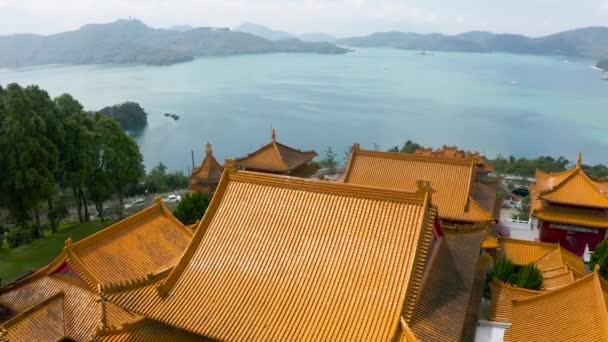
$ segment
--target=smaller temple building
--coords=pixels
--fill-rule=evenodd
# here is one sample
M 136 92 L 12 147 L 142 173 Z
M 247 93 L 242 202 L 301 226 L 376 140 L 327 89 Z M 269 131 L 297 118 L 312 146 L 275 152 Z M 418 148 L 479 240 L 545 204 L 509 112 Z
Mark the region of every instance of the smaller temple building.
M 557 243 L 581 257 L 587 248 L 591 251 L 595 250 L 596 245 L 605 239 L 608 226 L 608 181 L 594 179 L 586 174 L 582 168 L 582 158 L 580 154 L 575 169 L 568 170 L 558 173 L 545 173 L 537 170 L 536 177 L 536 182 L 530 186 L 531 212 L 533 219 L 533 226 L 539 230 L 539 239 L 543 242 Z
M 209 194 L 213 194 L 219 182 L 224 169 L 217 161 L 213 155 L 212 145 L 208 142 L 206 145 L 206 154 L 201 166 L 192 170 L 190 190 L 196 192 L 201 192 Z
M 237 159 L 236 163 L 239 170 L 257 171 L 258 172 L 306 177 L 315 172 L 307 172 L 311 161 L 318 155 L 314 150 L 306 151 L 302 151 L 285 145 L 278 142 L 276 138 L 276 131 L 272 128 L 271 138 L 271 142 L 258 150 L 244 157 Z

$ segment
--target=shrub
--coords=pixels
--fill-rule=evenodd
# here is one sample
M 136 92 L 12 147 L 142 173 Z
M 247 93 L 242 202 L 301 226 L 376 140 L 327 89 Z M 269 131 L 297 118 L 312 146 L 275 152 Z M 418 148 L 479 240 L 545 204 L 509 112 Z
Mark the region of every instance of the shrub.
M 32 242 L 34 239 L 33 228 L 25 226 L 27 227 L 21 227 L 9 229 L 9 230 L 6 234 L 6 239 L 8 244 L 10 248 L 14 248 Z
M 512 284 L 517 287 L 534 290 L 540 290 L 542 286 L 543 282 L 543 278 L 541 273 L 539 269 L 533 264 L 529 264 L 519 268 L 519 270 L 516 274 L 515 280 Z
M 608 279 L 608 240 L 604 240 L 604 241 L 597 245 L 595 250 L 591 256 L 589 263 L 590 270 L 594 270 L 597 264 L 600 268 L 599 273 L 604 279 Z
M 201 193 L 193 192 L 185 196 L 179 204 L 177 208 L 174 213 L 175 217 L 181 221 L 185 225 L 190 225 L 201 219 L 205 212 L 208 206 L 210 201 L 208 195 Z

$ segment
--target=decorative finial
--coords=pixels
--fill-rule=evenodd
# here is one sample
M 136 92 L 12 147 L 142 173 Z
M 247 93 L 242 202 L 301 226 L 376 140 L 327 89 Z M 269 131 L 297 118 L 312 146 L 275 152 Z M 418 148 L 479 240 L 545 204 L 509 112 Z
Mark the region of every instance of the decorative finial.
M 225 160 L 225 164 L 224 168 L 231 173 L 236 171 L 236 159 L 232 158 L 230 158 Z
M 212 147 L 212 145 L 208 142 L 206 145 L 206 154 L 207 156 L 211 156 L 213 152 Z
M 431 194 L 435 192 L 437 192 L 431 187 L 431 183 L 428 181 L 423 180 L 419 180 L 416 182 L 417 188 L 417 193 L 423 195 L 428 194 L 430 198 Z
M 109 330 L 109 325 L 108 327 L 107 320 L 106 307 L 105 305 L 107 301 L 107 299 L 103 290 L 101 286 L 101 284 L 97 284 L 97 291 L 98 297 L 97 302 L 100 303 L 100 316 L 99 320 L 98 331 L 104 331 Z
M 577 162 L 577 168 L 581 168 L 582 166 L 582 154 L 583 153 L 579 152 Z
M 594 267 L 594 270 L 592 270 L 596 273 L 599 273 L 600 269 L 601 268 L 599 263 L 596 263 Z
M 358 143 L 354 143 L 352 147 L 352 151 L 359 151 L 360 149 L 360 144 Z
M 273 142 L 276 142 L 276 131 L 273 127 L 271 130 L 271 137 Z
M 73 242 L 71 237 L 70 237 L 66 240 L 65 241 L 65 247 L 68 248 L 72 246 Z
M 160 206 L 161 204 L 162 206 L 162 198 L 160 196 L 156 196 L 154 200 L 156 204 Z

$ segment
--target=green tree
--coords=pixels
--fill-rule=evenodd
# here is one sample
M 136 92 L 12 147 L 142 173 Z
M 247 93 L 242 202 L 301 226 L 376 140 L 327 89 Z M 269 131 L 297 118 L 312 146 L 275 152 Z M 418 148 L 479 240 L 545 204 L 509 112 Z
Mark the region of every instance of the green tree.
M 0 127 L 0 153 L 3 157 L 4 168 L 3 172 L 5 177 L 0 181 L 6 197 L 5 201 L 9 210 L 19 225 L 25 226 L 33 211 L 36 224 L 35 235 L 42 236 L 42 226 L 40 220 L 40 208 L 41 202 L 51 197 L 55 191 L 55 176 L 58 166 L 58 149 L 50 137 L 54 132 L 48 118 L 53 116 L 54 107 L 47 93 L 35 86 L 23 88 L 16 84 L 10 84 L 2 95 L 2 123 Z
M 608 240 L 605 240 L 596 246 L 595 250 L 591 256 L 589 263 L 590 270 L 594 270 L 596 266 L 599 266 L 599 271 L 601 275 L 604 279 L 608 280 Z
M 205 194 L 196 192 L 192 192 L 185 196 L 179 204 L 177 208 L 174 213 L 174 216 L 178 219 L 185 225 L 189 225 L 193 224 L 198 220 L 202 218 L 210 202 L 209 197 Z
M 134 102 L 126 102 L 124 103 L 104 108 L 99 111 L 100 114 L 107 115 L 115 119 L 120 124 L 123 129 L 134 130 L 143 129 L 147 124 L 147 114 L 140 105 Z
M 530 216 L 530 198 L 531 197 L 527 196 L 522 199 L 520 209 L 519 207 L 517 211 L 515 214 L 514 213 L 512 218 L 520 220 L 525 221 L 529 220 Z
M 155 167 L 145 176 L 144 183 L 145 189 L 153 193 L 165 192 L 177 189 L 183 189 L 188 187 L 190 180 L 190 178 L 186 176 L 180 171 L 169 173 L 167 173 L 167 167 L 162 163 L 160 163 Z
M 329 173 L 332 174 L 336 174 L 337 172 L 337 168 L 338 164 L 336 158 L 336 154 L 331 146 L 330 146 L 326 149 L 325 154 L 323 160 L 321 161 L 321 165 L 326 168 L 327 168 Z
M 543 277 L 539 269 L 533 264 L 529 264 L 519 268 L 516 274 L 516 276 L 512 284 L 517 287 L 534 290 L 541 290 L 543 282 Z

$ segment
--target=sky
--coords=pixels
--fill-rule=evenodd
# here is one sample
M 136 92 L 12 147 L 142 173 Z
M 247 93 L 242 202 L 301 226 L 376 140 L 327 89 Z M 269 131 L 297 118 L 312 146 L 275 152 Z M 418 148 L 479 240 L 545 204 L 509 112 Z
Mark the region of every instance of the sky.
M 362 35 L 382 31 L 397 31 L 457 33 L 473 30 L 516 33 L 532 36 L 539 36 L 577 27 L 608 25 L 608 0 L 0 0 L 0 35 L 19 33 L 51 34 L 76 29 L 87 23 L 103 23 L 131 17 L 139 19 L 153 27 L 164 28 L 176 25 L 235 27 L 247 21 L 294 33 L 324 32 L 341 37 Z

